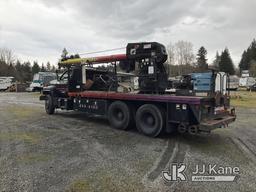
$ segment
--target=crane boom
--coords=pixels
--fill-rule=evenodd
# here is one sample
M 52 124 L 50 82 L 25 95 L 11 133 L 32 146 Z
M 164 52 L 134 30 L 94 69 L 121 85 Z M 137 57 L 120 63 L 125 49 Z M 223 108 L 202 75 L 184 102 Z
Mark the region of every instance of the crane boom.
M 64 60 L 60 61 L 59 64 L 59 65 L 64 66 L 74 65 L 87 64 L 95 64 L 107 62 L 112 62 L 126 60 L 127 58 L 126 54 L 115 54 L 117 55 L 100 56 L 96 57 L 80 58 L 71 58 Z

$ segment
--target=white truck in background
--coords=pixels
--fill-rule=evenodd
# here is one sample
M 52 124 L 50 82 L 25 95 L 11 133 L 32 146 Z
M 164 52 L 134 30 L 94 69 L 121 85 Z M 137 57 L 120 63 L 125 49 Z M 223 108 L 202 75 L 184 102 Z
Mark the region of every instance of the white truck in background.
M 249 72 L 248 70 L 243 70 L 245 71 L 242 71 L 241 77 L 239 81 L 239 85 L 240 87 L 244 87 L 248 89 L 250 87 L 256 83 L 255 79 L 252 77 L 250 77 Z
M 228 89 L 234 91 L 238 90 L 239 86 L 239 82 L 240 80 L 238 76 L 234 75 L 233 75 L 229 77 L 229 85 Z
M 11 87 L 14 83 L 14 77 L 0 77 L 0 91 L 4 91 Z
M 26 89 L 27 91 L 32 92 L 36 91 L 40 91 L 42 90 L 44 86 L 48 86 L 51 83 L 49 82 L 57 79 L 57 75 L 55 73 L 51 72 L 39 72 L 34 75 L 32 83 L 30 84 L 29 88 Z

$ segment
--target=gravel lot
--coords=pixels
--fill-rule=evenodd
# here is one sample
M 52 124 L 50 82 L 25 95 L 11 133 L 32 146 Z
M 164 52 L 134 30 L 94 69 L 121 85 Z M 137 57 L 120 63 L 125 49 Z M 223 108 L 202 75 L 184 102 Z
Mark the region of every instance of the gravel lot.
M 227 129 L 219 129 L 208 135 L 195 136 L 167 135 L 154 139 L 143 136 L 135 130 L 121 131 L 110 128 L 106 120 L 94 117 L 90 118 L 75 112 L 58 111 L 54 116 L 47 116 L 44 110 L 44 103 L 38 100 L 39 95 L 34 93 L 0 93 L 0 192 L 35 191 L 35 192 L 58 191 L 66 191 L 71 192 L 78 191 L 233 191 L 256 191 L 256 167 L 256 108 L 237 108 L 238 120 Z M 181 163 L 183 162 L 188 166 L 186 172 L 189 179 L 196 164 L 216 164 L 220 166 L 238 166 L 240 170 L 239 177 L 236 182 L 179 182 L 165 183 L 162 177 L 162 171 L 167 170 L 170 163 Z

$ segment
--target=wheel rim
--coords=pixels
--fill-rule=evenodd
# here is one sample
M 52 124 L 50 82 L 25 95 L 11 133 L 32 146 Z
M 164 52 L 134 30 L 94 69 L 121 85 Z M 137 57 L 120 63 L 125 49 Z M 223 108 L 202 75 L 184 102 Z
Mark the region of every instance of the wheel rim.
M 147 129 L 154 129 L 156 124 L 156 120 L 154 116 L 150 113 L 149 112 L 145 112 L 141 117 L 141 121 L 143 126 L 147 127 Z
M 150 104 L 146 104 L 144 105 L 143 105 L 137 110 L 136 115 L 136 125 L 138 130 L 145 135 L 152 137 L 154 137 L 158 136 L 161 132 L 163 130 L 165 121 L 164 114 L 164 110 L 160 107 Z
M 113 115 L 116 120 L 120 122 L 123 121 L 125 116 L 123 111 L 122 110 L 118 108 L 119 109 L 114 110 Z

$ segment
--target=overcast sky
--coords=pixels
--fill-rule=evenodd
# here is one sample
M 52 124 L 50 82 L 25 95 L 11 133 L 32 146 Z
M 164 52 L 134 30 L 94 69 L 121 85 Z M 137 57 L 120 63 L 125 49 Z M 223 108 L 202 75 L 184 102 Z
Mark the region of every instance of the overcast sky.
M 256 0 L 164 0 L 71 0 L 0 0 L 0 47 L 5 47 L 11 49 L 21 61 L 36 60 L 40 63 L 50 61 L 56 63 L 64 47 L 71 53 L 82 53 L 126 46 L 127 42 L 148 41 L 157 41 L 166 45 L 170 42 L 175 42 L 179 40 L 185 40 L 193 43 L 195 52 L 203 45 L 208 51 L 208 57 L 211 62 L 217 50 L 222 51 L 225 47 L 229 48 L 235 64 L 239 62 L 242 53 L 256 36 Z

